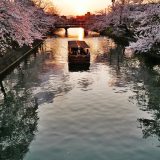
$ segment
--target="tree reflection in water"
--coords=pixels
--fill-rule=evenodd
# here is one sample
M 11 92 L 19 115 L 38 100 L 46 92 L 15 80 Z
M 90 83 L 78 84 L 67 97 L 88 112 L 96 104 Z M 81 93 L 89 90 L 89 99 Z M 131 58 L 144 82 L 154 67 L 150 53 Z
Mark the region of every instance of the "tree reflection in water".
M 143 118 L 139 118 L 138 121 L 140 122 L 140 126 L 142 129 L 142 133 L 143 131 L 144 138 L 148 138 L 150 136 L 157 136 L 160 141 L 160 97 L 160 84 L 159 82 L 160 72 L 154 69 L 160 66 L 157 66 L 152 68 L 150 67 L 145 67 L 144 70 L 143 69 L 145 75 L 142 80 L 143 80 L 143 85 L 141 86 L 141 90 L 142 91 L 138 90 L 138 86 L 134 89 L 137 90 L 137 94 L 135 95 L 135 99 L 136 98 L 141 110 L 151 113 L 151 118 L 149 119 Z M 150 74 L 147 74 L 148 73 Z
M 111 68 L 110 73 L 113 76 L 110 85 L 114 87 L 115 86 L 121 89 L 118 90 L 120 91 L 114 91 L 117 93 L 125 92 L 131 89 L 133 91 L 134 95 L 129 97 L 129 101 L 133 103 L 136 103 L 140 110 L 144 111 L 148 113 L 149 113 L 151 118 L 145 118 L 141 117 L 137 120 L 140 124 L 140 128 L 142 129 L 143 137 L 147 138 L 151 136 L 156 136 L 160 141 L 160 86 L 160 65 L 154 64 L 150 64 L 146 61 L 144 57 L 139 57 L 135 56 L 134 58 L 125 58 L 124 51 L 123 47 L 117 46 L 117 48 L 111 50 L 110 53 L 110 64 Z
M 25 155 L 28 151 L 29 146 L 32 141 L 37 130 L 38 121 L 38 117 L 37 110 L 39 105 L 46 103 L 52 103 L 54 99 L 57 94 L 64 94 L 72 89 L 72 85 L 68 82 L 69 78 L 68 75 L 61 74 L 63 68 L 59 65 L 54 64 L 51 63 L 53 58 L 51 52 L 45 53 L 43 48 L 35 49 L 35 54 L 33 54 L 26 59 L 17 67 L 12 71 L 12 73 L 5 77 L 3 81 L 0 81 L 0 91 L 1 89 L 0 96 L 0 159 L 11 160 L 21 160 Z M 48 72 L 53 72 L 61 83 L 55 84 L 54 79 L 49 79 L 51 78 Z M 55 85 L 53 86 L 48 84 L 49 80 L 52 85 L 52 81 Z M 34 88 L 38 88 L 37 92 Z
M 38 117 L 37 112 L 38 105 L 36 100 L 33 95 L 32 90 L 30 90 L 26 83 L 27 82 L 25 75 L 29 75 L 26 73 L 24 74 L 25 70 L 30 66 L 34 64 L 35 64 L 35 57 L 30 56 L 29 60 L 25 60 L 23 64 L 23 62 L 14 70 L 12 74 L 8 76 L 5 80 L 0 82 L 0 85 L 2 93 L 0 96 L 0 159 L 11 160 L 19 160 L 23 159 L 23 158 L 28 151 L 28 148 L 31 142 L 32 141 L 37 130 Z M 36 53 L 38 52 L 38 48 L 35 52 Z
M 6 94 L 5 89 L 3 85 L 3 84 L 2 80 L 0 83 L 0 87 L 2 92 L 4 96 L 5 98 L 6 96 Z
M 38 118 L 36 110 L 37 110 L 37 106 L 35 101 L 32 97 L 30 92 L 25 90 L 20 92 L 16 90 L 12 91 L 10 91 L 6 93 L 4 100 L 0 102 L 0 154 L 0 159 L 14 160 L 18 160 L 23 159 L 24 156 L 26 152 L 27 154 L 29 144 L 30 144 L 34 137 L 34 135 L 37 129 L 37 122 Z

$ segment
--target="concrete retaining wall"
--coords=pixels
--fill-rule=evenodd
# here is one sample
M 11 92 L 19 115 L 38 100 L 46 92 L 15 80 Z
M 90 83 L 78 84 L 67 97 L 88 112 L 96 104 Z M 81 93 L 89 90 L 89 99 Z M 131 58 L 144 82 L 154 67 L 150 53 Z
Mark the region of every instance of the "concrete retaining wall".
M 42 41 L 39 41 L 34 43 L 32 48 L 31 48 L 27 46 L 21 48 L 16 50 L 13 50 L 5 55 L 6 56 L 0 57 L 0 81 L 6 73 L 8 71 L 11 69 L 18 63 L 28 55 L 30 54 L 38 47 L 42 44 Z

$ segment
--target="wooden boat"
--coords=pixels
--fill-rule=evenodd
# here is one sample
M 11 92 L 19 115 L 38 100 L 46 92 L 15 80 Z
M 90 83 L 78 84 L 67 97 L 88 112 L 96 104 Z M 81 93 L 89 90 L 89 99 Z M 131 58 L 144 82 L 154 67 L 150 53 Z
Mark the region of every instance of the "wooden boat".
M 76 63 L 76 66 L 75 63 L 68 63 L 68 68 L 70 72 L 80 72 L 78 71 L 82 72 L 85 71 L 89 71 L 90 65 L 90 63 Z
M 89 48 L 90 48 L 86 43 L 85 41 L 68 41 L 68 62 L 73 64 L 77 64 L 90 63 L 90 55 Z

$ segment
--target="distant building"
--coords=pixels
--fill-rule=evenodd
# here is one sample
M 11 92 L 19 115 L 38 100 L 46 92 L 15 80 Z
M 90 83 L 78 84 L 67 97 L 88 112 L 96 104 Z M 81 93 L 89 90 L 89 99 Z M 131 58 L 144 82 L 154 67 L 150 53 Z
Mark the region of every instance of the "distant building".
M 76 16 L 76 19 L 79 20 L 85 20 L 85 16 L 84 15 L 82 16 Z
M 89 13 L 88 11 L 85 15 L 86 18 L 90 17 L 91 15 L 90 11 Z
M 65 15 L 61 16 L 62 19 L 67 19 L 67 16 L 63 16 Z
M 68 17 L 67 21 L 68 19 L 68 23 L 80 23 L 84 24 L 85 23 L 97 15 L 93 14 L 90 14 L 92 13 L 88 12 L 85 14 L 80 16 L 78 15 L 75 17 Z
M 85 21 L 89 19 L 90 18 L 95 16 L 95 14 L 90 14 L 92 13 L 88 12 L 84 15 L 80 16 L 76 16 L 76 19 L 80 21 Z

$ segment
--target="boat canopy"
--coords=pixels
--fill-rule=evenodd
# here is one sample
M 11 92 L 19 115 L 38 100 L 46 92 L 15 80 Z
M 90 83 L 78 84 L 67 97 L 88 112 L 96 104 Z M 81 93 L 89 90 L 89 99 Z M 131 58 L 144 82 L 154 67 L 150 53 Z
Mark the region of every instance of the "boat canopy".
M 68 41 L 68 47 L 71 48 L 85 48 L 83 49 L 87 48 L 90 48 L 86 43 L 85 41 Z

